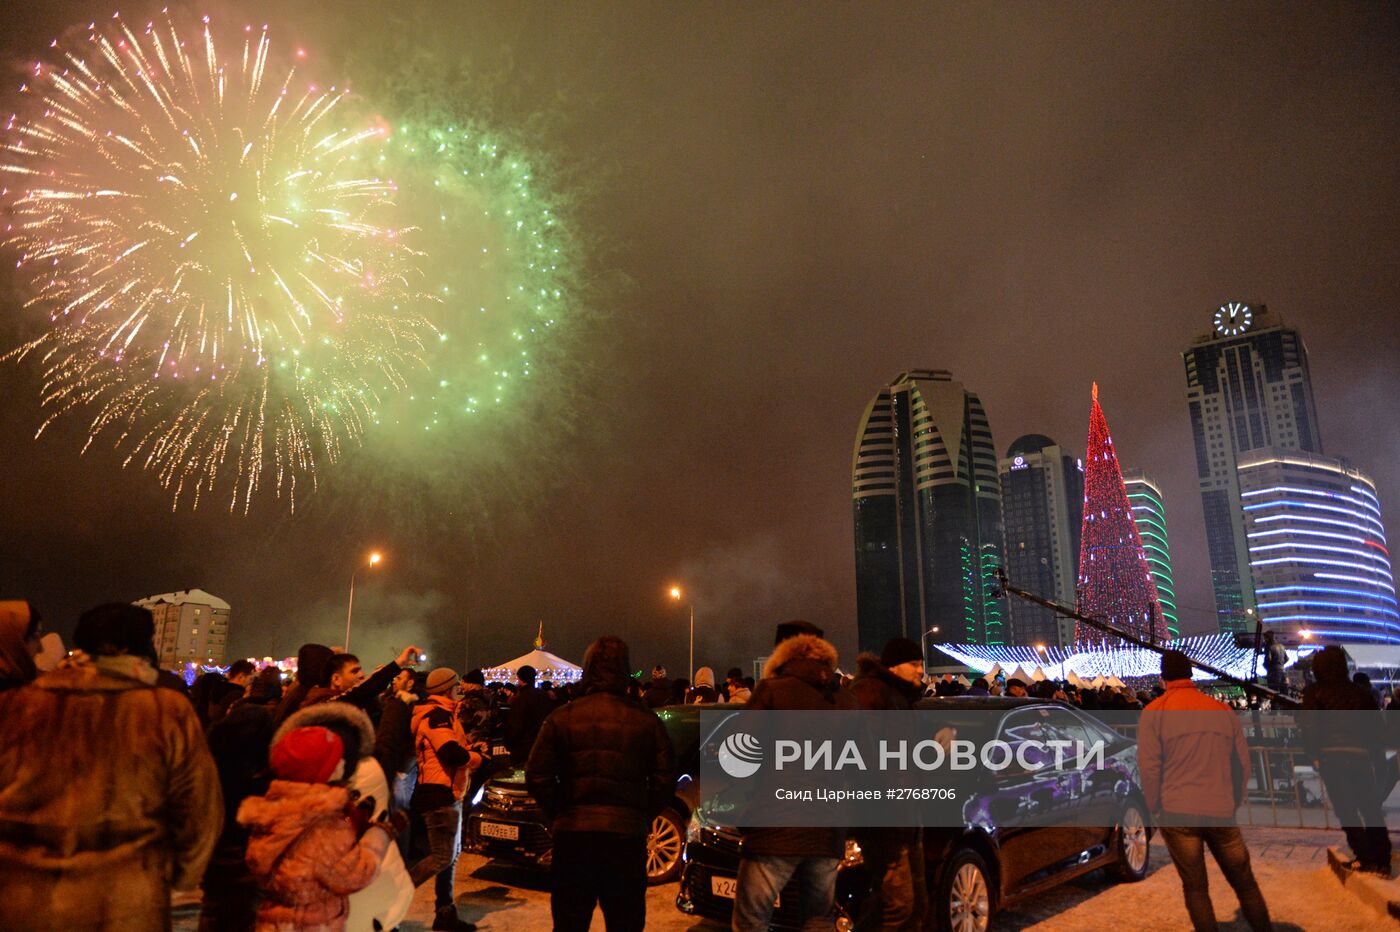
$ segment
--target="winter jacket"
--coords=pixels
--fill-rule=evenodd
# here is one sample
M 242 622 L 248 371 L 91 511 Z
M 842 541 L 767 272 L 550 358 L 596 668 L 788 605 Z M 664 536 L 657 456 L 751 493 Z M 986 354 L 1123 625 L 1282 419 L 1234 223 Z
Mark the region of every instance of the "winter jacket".
M 803 634 L 786 639 L 777 645 L 764 667 L 763 676 L 745 707 L 745 712 L 753 710 L 850 710 L 858 707 L 853 695 L 840 689 L 836 672 L 837 652 L 830 643 L 815 635 Z M 841 828 L 771 827 L 742 828 L 742 855 L 813 856 L 839 858 L 844 854 L 845 830 Z
M 1140 716 L 1138 734 L 1138 763 L 1141 787 L 1150 813 L 1232 818 L 1243 798 L 1243 789 L 1250 776 L 1250 756 L 1238 715 L 1226 705 L 1200 692 L 1190 679 L 1168 680 L 1166 692 L 1147 706 Z
M 322 685 L 321 681 L 333 652 L 329 647 L 317 644 L 306 644 L 298 652 L 298 663 L 295 683 L 284 695 L 274 716 L 275 725 L 279 725 L 291 714 L 299 709 L 304 703 L 310 690 Z
M 34 680 L 39 673 L 26 639 L 31 619 L 29 603 L 22 601 L 0 601 L 0 690 L 21 686 Z
M 553 709 L 553 703 L 544 692 L 532 686 L 526 686 L 522 684 L 511 699 L 505 718 L 505 742 L 510 754 L 512 764 L 518 766 L 524 763 L 545 719 Z
M 456 715 L 456 702 L 444 696 L 432 695 L 414 708 L 412 720 L 418 768 L 418 780 L 413 799 L 413 809 L 420 811 L 448 806 L 464 797 L 472 768 L 480 765 L 482 758 L 471 751 Z
M 584 695 L 548 715 L 529 756 L 526 771 L 526 786 L 552 821 L 554 832 L 602 832 L 633 836 L 646 836 L 651 822 L 674 797 L 676 776 L 674 751 L 667 732 L 654 712 L 627 696 L 628 674 L 624 645 L 614 639 L 603 639 L 585 655 L 583 678 Z
M 319 686 L 309 690 L 299 709 L 327 701 L 339 701 L 353 705 L 368 715 L 372 723 L 377 723 L 381 715 L 380 697 L 389 687 L 403 669 L 393 660 L 377 669 L 357 685 L 338 692 L 327 686 Z
M 391 840 L 389 833 L 372 826 L 361 837 L 346 812 L 351 797 L 346 787 L 274 780 L 265 796 L 250 797 L 241 805 L 237 819 L 250 830 L 247 862 L 264 895 L 257 912 L 257 932 L 340 932 L 346 924 L 349 895 L 371 884 Z
M 673 691 L 673 681 L 668 678 L 653 678 L 647 682 L 643 690 L 643 700 L 648 707 L 653 709 L 662 707 L 671 703 Z
M 237 811 L 245 798 L 266 793 L 268 781 L 266 773 L 269 748 L 274 730 L 272 725 L 276 702 L 238 702 L 208 733 L 209 746 L 218 771 L 224 806 L 223 828 L 201 884 L 213 900 L 223 891 L 256 898 L 257 886 L 246 865 L 247 829 L 236 821 Z
M 217 773 L 193 707 L 181 694 L 155 687 L 155 669 L 137 657 L 119 656 L 68 665 L 40 676 L 30 685 L 0 692 L 0 912 L 9 928 L 69 930 L 79 929 L 168 930 L 171 887 L 187 891 L 197 886 L 222 828 L 222 804 Z
M 719 693 L 715 687 L 715 677 L 712 667 L 701 667 L 696 670 L 694 686 L 687 691 L 685 700 L 687 704 L 700 703 L 714 703 L 722 701 Z
M 1314 760 L 1320 760 L 1325 752 L 1364 752 L 1369 755 L 1384 757 L 1383 738 L 1385 721 L 1370 690 L 1353 682 L 1350 677 L 1345 653 L 1340 647 L 1330 646 L 1316 653 L 1312 659 L 1312 669 L 1315 681 L 1304 689 L 1301 708 L 1306 714 L 1298 716 L 1304 747 Z M 1352 714 L 1319 716 L 1318 712 L 1347 712 Z
M 857 675 L 848 688 L 850 693 L 861 709 L 880 711 L 908 711 L 922 696 L 922 685 L 912 683 L 897 676 L 880 663 L 879 656 L 873 653 L 861 653 L 857 659 Z M 918 840 L 919 828 L 900 826 L 879 828 L 853 828 L 852 833 L 865 845 L 890 845 L 911 844 Z
M 347 788 L 349 792 L 349 813 L 357 832 L 365 830 L 369 824 L 380 819 L 391 806 L 392 793 L 384 771 L 379 763 L 375 731 L 369 717 L 355 705 L 347 702 L 333 701 L 309 705 L 290 716 L 271 738 L 273 746 L 296 728 L 315 726 L 329 728 L 341 737 L 346 751 Z M 382 928 L 395 928 L 406 914 L 413 895 L 413 886 L 396 845 L 390 845 L 384 853 L 379 870 L 371 883 L 350 896 L 346 932 L 372 932 L 376 919 Z

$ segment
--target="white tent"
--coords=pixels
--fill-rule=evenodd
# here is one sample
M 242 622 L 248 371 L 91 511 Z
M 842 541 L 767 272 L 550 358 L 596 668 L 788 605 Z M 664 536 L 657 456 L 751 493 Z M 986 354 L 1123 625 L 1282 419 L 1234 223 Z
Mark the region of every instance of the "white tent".
M 968 687 L 971 685 L 971 681 L 963 674 L 959 674 L 959 675 L 956 679 L 957 683 L 964 687 Z
M 1090 684 L 1091 688 L 1098 689 L 1107 684 L 1107 682 L 1103 676 L 1099 675 L 1092 680 Z
M 1123 681 L 1115 675 L 1110 675 L 1106 681 L 1108 685 L 1117 688 L 1123 688 L 1125 685 Z
M 1047 677 L 1042 667 L 1038 665 L 1034 668 L 1031 674 L 1032 679 L 1036 682 L 1041 682 L 1046 681 Z
M 994 663 L 984 675 L 989 683 L 999 674 L 1003 672 L 1003 669 L 999 663 Z
M 540 648 L 536 648 L 530 652 L 492 668 L 482 670 L 487 682 L 514 682 L 519 668 L 527 665 L 533 667 L 537 672 L 536 684 L 546 681 L 556 682 L 572 682 L 580 679 L 582 671 L 580 667 Z

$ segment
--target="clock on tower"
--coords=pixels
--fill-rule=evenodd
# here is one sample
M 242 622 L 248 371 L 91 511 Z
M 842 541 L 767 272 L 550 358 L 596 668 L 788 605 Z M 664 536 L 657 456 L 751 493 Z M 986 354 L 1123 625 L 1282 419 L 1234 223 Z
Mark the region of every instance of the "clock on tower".
M 1215 331 L 1222 336 L 1234 336 L 1242 333 L 1249 329 L 1253 321 L 1253 312 L 1249 306 L 1239 302 L 1229 302 L 1222 305 L 1215 311 L 1213 320 Z

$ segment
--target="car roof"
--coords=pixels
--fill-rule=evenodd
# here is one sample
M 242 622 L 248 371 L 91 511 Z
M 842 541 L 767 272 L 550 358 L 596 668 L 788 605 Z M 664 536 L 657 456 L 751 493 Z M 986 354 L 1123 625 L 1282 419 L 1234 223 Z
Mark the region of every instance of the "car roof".
M 914 703 L 914 709 L 931 709 L 962 710 L 973 709 L 998 711 L 1029 706 L 1046 706 L 1068 708 L 1065 704 L 1060 702 L 1032 697 L 986 696 L 929 697 Z

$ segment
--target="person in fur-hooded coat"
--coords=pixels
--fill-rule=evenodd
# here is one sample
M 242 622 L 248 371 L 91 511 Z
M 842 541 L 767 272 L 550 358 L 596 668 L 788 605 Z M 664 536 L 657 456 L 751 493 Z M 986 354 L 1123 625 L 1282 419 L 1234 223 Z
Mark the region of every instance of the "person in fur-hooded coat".
M 368 886 L 378 873 L 386 851 L 391 848 L 395 829 L 389 822 L 374 822 L 362 834 L 350 813 L 351 793 L 343 784 L 346 767 L 346 748 L 339 734 L 330 728 L 312 725 L 293 728 L 274 742 L 269 757 L 273 778 L 265 795 L 248 797 L 239 808 L 238 820 L 250 830 L 246 861 L 264 896 L 257 909 L 256 932 L 343 932 L 349 913 L 348 896 Z
M 340 737 L 344 747 L 353 820 L 358 830 L 382 819 L 391 807 L 391 793 L 388 780 L 374 752 L 376 745 L 375 731 L 367 714 L 355 705 L 343 702 L 326 702 L 308 706 L 289 716 L 273 737 L 273 745 L 298 727 L 317 726 L 328 728 Z M 412 903 L 414 887 L 397 846 L 390 846 L 385 852 L 378 872 L 368 886 L 350 895 L 346 932 L 373 932 L 376 921 L 379 929 L 393 929 L 404 919 Z

